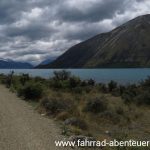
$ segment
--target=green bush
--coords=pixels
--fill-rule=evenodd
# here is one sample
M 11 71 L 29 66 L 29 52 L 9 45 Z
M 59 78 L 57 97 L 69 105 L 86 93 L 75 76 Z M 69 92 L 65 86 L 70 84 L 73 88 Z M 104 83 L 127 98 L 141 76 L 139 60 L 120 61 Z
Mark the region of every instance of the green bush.
M 107 110 L 107 100 L 103 97 L 95 97 L 95 98 L 88 100 L 88 101 L 85 106 L 84 110 L 88 112 L 96 113 L 105 112 L 103 111 Z
M 26 100 L 32 100 L 37 101 L 43 96 L 44 90 L 43 85 L 39 83 L 33 83 L 31 82 L 27 84 L 23 87 L 18 90 L 18 94 L 19 96 L 23 96 Z

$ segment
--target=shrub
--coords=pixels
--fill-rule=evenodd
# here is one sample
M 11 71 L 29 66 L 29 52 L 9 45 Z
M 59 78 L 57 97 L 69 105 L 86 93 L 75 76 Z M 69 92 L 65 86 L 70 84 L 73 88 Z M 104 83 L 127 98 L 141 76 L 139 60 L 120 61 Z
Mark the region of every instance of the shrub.
M 116 107 L 116 113 L 119 115 L 124 115 L 124 113 L 125 113 L 123 108 L 122 107 L 118 107 L 117 109 Z
M 100 116 L 102 118 L 104 118 L 114 123 L 115 124 L 119 123 L 121 118 L 120 115 L 119 116 L 116 112 L 109 110 L 106 111 L 101 113 Z
M 73 88 L 72 91 L 74 93 L 78 94 L 82 94 L 83 92 L 83 88 L 81 87 L 75 87 L 77 88 Z
M 88 112 L 97 113 L 103 112 L 103 111 L 107 110 L 107 103 L 105 98 L 103 97 L 96 97 L 96 98 L 88 100 L 88 102 L 87 102 L 85 107 L 84 110 Z
M 80 86 L 80 79 L 76 77 L 70 77 L 70 79 L 66 80 L 61 80 L 51 79 L 50 82 L 50 86 L 54 88 L 61 89 L 73 89 Z
M 5 84 L 6 80 L 5 82 L 6 76 L 4 74 L 0 74 L 0 83 Z
M 92 79 L 88 79 L 90 80 L 87 80 L 88 85 L 93 86 L 95 85 L 95 81 Z
M 121 85 L 119 87 L 119 91 L 120 95 L 122 95 L 126 89 L 125 86 Z
M 21 84 L 19 79 L 18 76 L 15 76 L 13 79 L 13 80 L 12 84 L 10 88 L 11 88 L 12 91 L 12 88 L 14 92 L 17 91 L 22 88 L 22 84 Z
M 62 112 L 69 110 L 70 107 L 71 109 L 71 105 L 70 100 L 59 97 L 47 97 L 45 98 L 44 98 L 41 100 L 40 105 L 45 108 L 46 111 L 50 114 L 54 114 L 54 115 L 59 113 Z
M 117 82 L 113 81 L 110 81 L 108 84 L 109 91 L 112 92 L 112 90 L 117 88 Z
M 90 93 L 92 91 L 93 87 L 89 86 L 85 86 L 87 87 L 84 87 L 84 91 L 87 93 Z
M 80 78 L 76 77 L 71 77 L 69 80 L 69 82 L 70 88 L 74 88 L 78 86 L 80 86 L 81 82 Z
M 118 97 L 120 96 L 120 92 L 118 88 L 114 89 L 113 89 L 111 93 L 113 96 Z
M 66 119 L 64 123 L 66 124 L 64 125 L 69 125 L 77 127 L 80 129 L 84 129 L 83 130 L 87 129 L 87 125 L 84 120 L 77 118 L 68 118 L 70 119 Z
M 75 126 L 69 126 L 68 131 L 69 129 L 70 134 L 75 136 L 79 136 L 83 134 L 83 130 Z
M 26 84 L 26 85 L 18 90 L 18 94 L 19 96 L 23 96 L 26 100 L 33 100 L 38 101 L 43 95 L 44 89 L 42 85 L 43 84 L 37 83 L 32 83 L 33 82 Z
M 5 79 L 5 83 L 7 88 L 10 88 L 12 84 L 13 81 L 14 71 L 11 71 L 10 74 L 7 75 Z
M 61 112 L 57 115 L 57 119 L 60 120 L 64 121 L 65 120 L 70 117 L 70 114 L 69 113 L 64 111 L 65 112 Z
M 56 80 L 68 80 L 70 78 L 71 74 L 71 72 L 64 70 L 60 70 L 62 71 L 54 71 L 54 75 L 53 79 Z
M 87 81 L 86 80 L 82 80 L 81 82 L 81 86 L 84 87 L 88 85 Z
M 50 80 L 50 87 L 55 88 L 59 88 L 57 89 L 62 88 L 62 85 L 60 81 L 58 80 Z
M 150 105 L 150 95 L 149 91 L 143 91 L 143 92 L 139 94 L 139 95 L 134 98 L 134 100 L 138 103 L 136 104 L 141 104 Z
M 98 86 L 98 90 L 104 93 L 107 93 L 108 91 L 106 85 L 102 83 L 99 83 Z
M 30 80 L 29 74 L 22 74 L 20 77 L 20 81 L 23 86 L 24 86 L 26 82 Z
M 70 86 L 69 80 L 65 80 L 61 81 L 58 82 L 60 82 L 60 86 L 62 86 L 59 88 L 64 89 L 71 87 Z
M 150 76 L 148 76 L 147 79 L 145 79 L 142 83 L 141 81 L 141 86 L 148 87 L 150 87 Z
M 136 96 L 137 95 L 136 91 L 138 91 L 133 88 L 127 88 L 127 90 L 125 90 L 125 91 L 122 95 L 122 97 L 125 101 L 125 103 L 129 103 L 133 102 L 133 100 Z

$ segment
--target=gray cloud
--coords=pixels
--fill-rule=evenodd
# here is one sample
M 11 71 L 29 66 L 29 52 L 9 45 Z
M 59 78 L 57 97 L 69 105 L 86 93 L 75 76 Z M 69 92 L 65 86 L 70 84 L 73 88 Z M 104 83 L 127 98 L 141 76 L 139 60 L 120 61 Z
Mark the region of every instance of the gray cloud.
M 70 5 L 72 6 L 68 7 L 67 3 L 63 3 L 62 7 L 58 10 L 57 15 L 59 17 L 63 20 L 68 21 L 74 22 L 79 21 L 96 22 L 105 19 L 112 19 L 110 18 L 114 17 L 115 13 L 123 13 L 124 11 L 125 6 L 124 5 L 126 1 L 118 0 L 110 0 L 104 1 L 98 0 L 94 2 L 93 1 L 89 1 L 89 6 L 86 7 L 86 1 L 82 0 L 79 5 L 83 5 L 79 7 L 77 3 L 77 7 L 74 7 L 74 5 Z M 84 6 L 85 4 L 85 8 Z
M 42 24 L 34 24 L 24 27 L 9 27 L 4 30 L 4 31 L 6 35 L 7 36 L 12 37 L 23 36 L 30 39 L 31 40 L 36 40 L 49 37 L 51 35 L 54 33 L 56 32 L 54 31 L 57 31 L 52 28 L 48 28 L 46 25 Z
M 67 50 L 71 46 L 82 41 L 100 33 L 109 31 L 121 24 L 137 16 L 149 13 L 150 1 L 148 0 L 62 0 L 23 0 L 11 0 L 1 0 L 0 3 L 0 57 L 12 59 L 20 61 L 29 61 L 34 64 L 36 64 L 46 58 L 58 56 Z

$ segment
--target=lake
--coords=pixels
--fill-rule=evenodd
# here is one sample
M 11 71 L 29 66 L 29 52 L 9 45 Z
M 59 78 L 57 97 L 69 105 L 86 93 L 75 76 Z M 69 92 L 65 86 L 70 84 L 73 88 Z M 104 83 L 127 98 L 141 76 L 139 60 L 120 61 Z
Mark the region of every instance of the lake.
M 120 84 L 129 84 L 136 83 L 141 82 L 139 81 L 146 79 L 149 75 L 150 77 L 150 70 L 149 68 L 139 69 L 135 69 L 131 68 L 133 69 L 65 69 L 71 71 L 72 74 L 78 76 L 82 79 L 89 79 L 91 78 L 98 82 L 107 83 L 112 80 L 113 80 L 119 83 Z M 0 69 L 0 73 L 2 73 L 6 74 L 10 73 L 10 71 L 14 70 L 15 72 L 15 74 L 28 73 L 32 76 L 35 77 L 35 76 L 39 76 L 44 78 L 48 78 L 53 76 L 53 71 L 56 70 L 61 70 L 59 69 Z

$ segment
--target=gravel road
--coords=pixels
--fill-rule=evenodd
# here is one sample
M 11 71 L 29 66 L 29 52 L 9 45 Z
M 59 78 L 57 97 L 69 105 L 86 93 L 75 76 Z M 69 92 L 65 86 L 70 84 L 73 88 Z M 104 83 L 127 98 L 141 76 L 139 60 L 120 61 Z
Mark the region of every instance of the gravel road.
M 0 85 L 0 150 L 60 150 L 67 149 L 69 148 L 56 147 L 54 143 L 55 140 L 61 140 L 65 137 L 60 136 L 60 131 L 59 129 L 53 120 L 43 117 L 35 111 L 34 111 L 32 106 L 29 105 L 25 102 L 19 99 L 16 95 L 12 93 L 7 89 L 4 86 Z

